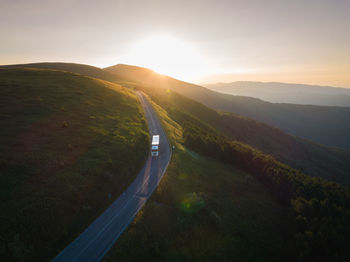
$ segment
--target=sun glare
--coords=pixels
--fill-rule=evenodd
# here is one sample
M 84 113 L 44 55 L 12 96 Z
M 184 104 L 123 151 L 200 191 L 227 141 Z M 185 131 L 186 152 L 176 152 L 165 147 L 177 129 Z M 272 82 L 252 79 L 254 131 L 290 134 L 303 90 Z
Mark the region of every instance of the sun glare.
M 210 72 L 207 62 L 199 53 L 193 45 L 189 43 L 173 37 L 165 35 L 160 35 L 147 38 L 135 43 L 130 49 L 128 53 L 121 59 L 123 63 L 133 64 L 149 68 L 161 74 L 163 74 L 189 81 L 198 79 Z

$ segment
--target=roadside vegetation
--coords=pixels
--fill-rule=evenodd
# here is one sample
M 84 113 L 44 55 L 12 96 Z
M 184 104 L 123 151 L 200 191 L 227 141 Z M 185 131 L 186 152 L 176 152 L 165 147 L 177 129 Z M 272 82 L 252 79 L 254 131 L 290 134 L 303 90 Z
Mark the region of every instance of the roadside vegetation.
M 175 150 L 167 172 L 154 194 L 106 257 L 107 261 L 347 261 L 350 256 L 350 189 L 325 179 L 329 179 L 350 186 L 350 158 L 349 151 L 326 147 L 288 135 L 278 129 L 234 114 L 215 111 L 169 89 L 145 87 L 131 82 L 120 83 L 126 88 L 107 82 L 74 74 L 48 70 L 20 69 L 0 70 L 0 119 L 2 128 L 0 132 L 0 193 L 1 198 L 0 231 L 0 258 L 37 261 L 51 258 L 80 232 L 132 181 L 146 157 L 149 139 L 141 107 L 130 89 L 140 89 L 148 95 L 152 103 Z
M 155 73 L 155 72 L 146 68 L 128 65 L 119 64 L 104 69 L 104 71 L 114 74 L 119 79 L 125 82 L 132 82 L 149 87 L 154 87 L 160 89 L 169 89 L 188 98 L 198 102 L 210 108 L 227 112 L 235 113 L 248 118 L 257 120 L 271 126 L 274 126 L 290 134 L 329 146 L 350 149 L 350 141 L 347 136 L 350 132 L 350 107 L 336 107 L 271 103 L 251 97 L 241 96 L 236 96 L 215 92 L 207 88 Z
M 280 120 L 287 121 L 292 125 L 297 126 L 293 121 L 303 121 L 308 125 L 312 124 L 314 130 L 317 123 L 311 122 L 317 119 L 321 121 L 325 120 L 322 114 L 332 123 L 324 127 L 317 127 L 313 134 L 315 139 L 317 135 L 323 136 L 328 129 L 338 128 L 342 129 L 343 124 L 335 124 L 332 120 L 346 119 L 341 123 L 347 122 L 345 111 L 340 118 L 330 118 L 329 114 L 348 109 L 337 108 L 301 106 L 310 113 L 309 117 L 314 116 L 310 121 L 305 121 L 304 117 L 295 118 L 302 112 L 301 108 L 297 109 L 292 105 L 286 105 L 265 103 L 252 98 L 229 96 L 213 92 L 205 88 L 160 75 L 148 69 L 134 66 L 118 65 L 102 69 L 86 65 L 66 63 L 37 63 L 21 65 L 19 66 L 57 69 L 99 78 L 125 86 L 141 88 L 149 93 L 153 100 L 168 111 L 176 108 L 185 112 L 190 112 L 195 117 L 213 127 L 231 139 L 240 141 L 253 147 L 266 154 L 270 154 L 279 161 L 310 175 L 324 178 L 350 187 L 350 151 L 318 144 L 287 134 L 279 129 L 267 124 L 243 117 L 245 109 L 256 114 L 262 114 L 265 120 L 266 116 L 275 117 L 279 115 Z M 337 135 L 327 135 L 326 138 L 345 141 L 348 134 L 343 130 Z M 220 108 L 224 110 L 237 113 L 220 113 L 211 108 Z M 292 113 L 288 110 L 283 113 L 286 117 L 281 117 L 280 113 L 291 106 Z M 297 130 L 302 133 L 305 129 L 301 124 Z M 321 113 L 323 109 L 325 114 Z
M 253 175 L 256 180 L 265 185 L 279 204 L 284 207 L 285 214 L 290 222 L 289 226 L 284 225 L 290 229 L 290 241 L 287 248 L 288 258 L 280 257 L 280 260 L 303 261 L 346 261 L 350 256 L 348 248 L 350 244 L 350 190 L 336 183 L 327 181 L 318 177 L 311 177 L 278 161 L 270 155 L 265 154 L 254 148 L 225 136 L 218 125 L 209 125 L 207 120 L 203 121 L 192 114 L 196 114 L 196 109 L 185 111 L 179 96 L 176 96 L 178 103 L 166 103 L 172 95 L 169 91 L 162 96 L 153 90 L 148 93 L 160 104 L 163 105 L 169 117 L 182 127 L 183 134 L 182 139 L 185 146 L 201 155 L 213 158 Z M 278 255 L 278 248 L 273 249 Z M 263 226 L 259 229 L 264 231 Z M 211 117 L 208 113 L 207 119 Z
M 189 115 L 193 118 L 206 125 L 213 128 L 217 132 L 232 140 L 236 140 L 257 149 L 263 153 L 271 155 L 277 160 L 303 172 L 309 175 L 319 177 L 345 185 L 350 187 L 350 151 L 322 146 L 287 134 L 278 129 L 256 121 L 227 112 L 219 112 L 205 106 L 191 99 L 185 97 L 169 89 L 145 87 L 136 85 L 134 86 L 140 88 L 145 92 L 148 93 L 153 100 L 167 111 L 172 118 L 179 123 L 186 121 Z
M 133 180 L 144 163 L 148 153 L 149 137 L 142 109 L 134 93 L 125 88 L 108 82 L 70 73 L 50 70 L 28 69 L 0 69 L 0 211 L 0 261 L 45 261 L 53 257 L 72 240 L 117 197 Z
M 301 261 L 345 261 L 350 255 L 348 248 L 350 244 L 350 190 L 335 183 L 318 178 L 308 176 L 279 162 L 270 156 L 262 153 L 250 147 L 235 141 L 231 141 L 208 130 L 195 123 L 186 122 L 184 133 L 185 145 L 199 153 L 204 155 L 209 156 L 230 164 L 252 174 L 260 181 L 269 188 L 277 201 L 286 207 L 290 207 L 294 221 L 294 238 L 297 251 L 295 259 Z
M 290 223 L 287 209 L 279 204 L 265 187 L 246 172 L 211 158 L 205 157 L 190 150 L 183 145 L 183 127 L 173 120 L 163 108 L 153 103 L 172 145 L 175 145 L 172 160 L 165 175 L 157 189 L 133 222 L 122 235 L 113 249 L 107 255 L 103 261 L 279 261 L 280 255 L 284 253 L 290 237 Z

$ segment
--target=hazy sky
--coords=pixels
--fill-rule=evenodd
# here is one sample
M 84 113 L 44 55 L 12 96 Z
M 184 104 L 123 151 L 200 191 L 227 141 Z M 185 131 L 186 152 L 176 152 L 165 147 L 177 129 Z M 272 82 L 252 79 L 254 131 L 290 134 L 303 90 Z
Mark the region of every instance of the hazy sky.
M 350 0 L 247 0 L 241 1 L 229 0 L 225 1 L 185 0 L 170 1 L 162 0 L 145 0 L 141 1 L 125 0 L 0 0 L 0 64 L 5 64 L 47 61 L 62 61 L 82 63 L 103 67 L 119 63 L 129 63 L 143 66 L 154 65 L 159 67 L 164 65 L 164 60 L 169 69 L 163 71 L 176 77 L 196 82 L 206 82 L 246 80 L 276 81 L 330 85 L 350 87 Z M 152 62 L 150 57 L 156 50 L 166 52 L 173 49 L 172 56 L 159 55 Z M 151 44 L 160 36 L 168 36 L 155 50 L 149 50 Z M 149 55 L 135 57 L 144 51 Z M 176 57 L 176 62 L 168 61 Z

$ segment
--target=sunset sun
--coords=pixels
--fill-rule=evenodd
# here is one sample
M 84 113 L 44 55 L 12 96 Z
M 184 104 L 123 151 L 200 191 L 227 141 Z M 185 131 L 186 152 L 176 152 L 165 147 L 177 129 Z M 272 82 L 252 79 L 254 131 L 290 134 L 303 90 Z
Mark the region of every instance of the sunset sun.
M 126 63 L 140 65 L 151 69 L 159 73 L 186 80 L 192 80 L 201 77 L 209 72 L 208 65 L 206 60 L 192 44 L 174 37 L 166 35 L 159 35 L 146 38 L 136 42 L 131 46 L 128 52 L 123 59 Z

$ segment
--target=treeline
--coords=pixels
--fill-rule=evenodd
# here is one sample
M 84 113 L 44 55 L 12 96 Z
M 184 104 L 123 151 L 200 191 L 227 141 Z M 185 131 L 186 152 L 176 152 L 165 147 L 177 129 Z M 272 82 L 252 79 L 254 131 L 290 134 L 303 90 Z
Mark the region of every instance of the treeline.
M 141 88 L 152 97 L 154 101 L 162 106 L 174 120 L 182 126 L 185 146 L 199 153 L 223 161 L 250 173 L 270 189 L 274 196 L 282 205 L 290 207 L 293 222 L 291 226 L 294 233 L 294 240 L 289 248 L 291 252 L 290 261 L 349 261 L 350 255 L 350 201 L 350 189 L 318 177 L 311 177 L 278 161 L 273 157 L 247 145 L 231 139 L 224 135 L 214 126 L 209 125 L 191 114 L 199 109 L 195 107 L 183 110 L 180 102 L 169 103 L 172 92 L 156 91 L 156 89 Z M 209 113 L 208 118 L 213 118 Z M 186 99 L 182 102 L 186 103 Z
M 212 130 L 196 120 L 188 118 L 182 125 L 184 129 L 184 141 L 186 146 L 199 153 L 227 162 L 252 174 L 270 189 L 275 197 L 281 204 L 290 206 L 294 217 L 295 239 L 295 245 L 296 255 L 295 259 L 302 261 L 344 261 L 350 257 L 349 247 L 350 243 L 350 191 L 338 184 L 314 177 L 308 176 L 277 161 L 272 157 L 239 142 L 230 140 Z
M 301 171 L 306 174 L 323 178 L 342 184 L 350 187 L 350 153 L 346 151 L 317 144 L 315 144 L 303 139 L 289 135 L 274 127 L 231 113 L 223 112 L 219 112 L 205 106 L 193 100 L 180 95 L 172 90 L 152 88 L 143 88 L 144 92 L 148 93 L 155 102 L 171 113 L 175 109 L 191 115 L 206 124 L 221 132 L 230 139 L 238 141 L 251 146 L 266 154 L 272 155 L 277 160 Z M 176 113 L 170 115 L 175 121 L 179 114 Z

